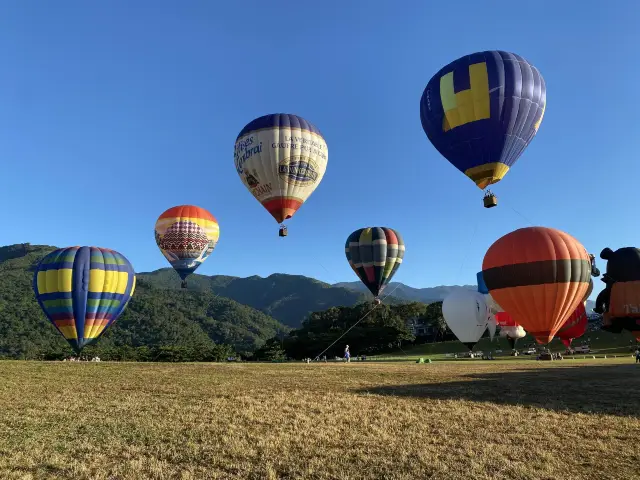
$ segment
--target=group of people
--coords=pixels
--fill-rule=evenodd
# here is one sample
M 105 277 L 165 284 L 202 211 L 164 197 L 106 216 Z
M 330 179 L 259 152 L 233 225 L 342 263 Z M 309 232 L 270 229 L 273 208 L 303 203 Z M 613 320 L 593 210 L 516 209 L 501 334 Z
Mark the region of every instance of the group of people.
M 98 356 L 92 357 L 90 360 L 89 357 L 84 356 L 74 357 L 72 356 L 68 358 L 64 358 L 62 361 L 67 362 L 65 361 L 76 362 L 85 362 L 89 361 L 94 362 L 100 362 L 101 360 Z

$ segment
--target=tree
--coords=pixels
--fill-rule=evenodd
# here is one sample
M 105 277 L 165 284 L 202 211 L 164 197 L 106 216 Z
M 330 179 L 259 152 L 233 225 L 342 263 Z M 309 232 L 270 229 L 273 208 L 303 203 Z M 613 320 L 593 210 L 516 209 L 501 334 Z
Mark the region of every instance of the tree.
M 431 341 L 437 341 L 442 340 L 451 333 L 444 319 L 442 312 L 442 302 L 435 302 L 430 304 L 426 307 L 424 315 L 418 320 L 422 323 L 426 325 L 432 330 Z
M 268 361 L 282 361 L 286 359 L 286 353 L 282 346 L 280 340 L 276 337 L 268 340 L 265 345 L 260 348 L 254 352 L 254 356 L 257 360 Z
M 293 331 L 284 339 L 283 346 L 287 356 L 298 359 L 305 358 L 313 358 L 330 345 L 337 342 L 326 352 L 327 356 L 341 356 L 345 345 L 349 345 L 353 355 L 381 353 L 395 349 L 404 341 L 411 341 L 416 339 L 407 325 L 407 320 L 424 313 L 426 305 L 420 303 L 396 305 L 381 305 L 375 308 L 372 303 L 365 303 L 350 307 L 334 307 L 324 311 L 312 313 L 299 329 Z

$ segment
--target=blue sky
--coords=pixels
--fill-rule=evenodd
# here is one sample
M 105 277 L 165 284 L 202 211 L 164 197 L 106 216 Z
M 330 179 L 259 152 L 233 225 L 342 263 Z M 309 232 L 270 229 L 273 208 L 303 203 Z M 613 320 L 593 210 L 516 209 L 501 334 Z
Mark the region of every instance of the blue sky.
M 0 4 L 0 156 L 3 168 L 0 196 L 5 213 L 0 244 L 96 245 L 116 249 L 129 258 L 138 272 L 169 266 L 154 242 L 153 229 L 157 216 L 172 205 L 192 203 L 208 209 L 218 218 L 221 229 L 219 245 L 197 273 L 245 276 L 283 272 L 311 276 L 329 282 L 357 280 L 344 257 L 344 241 L 351 231 L 364 226 L 389 226 L 402 232 L 407 247 L 405 260 L 394 279 L 416 287 L 474 282 L 487 248 L 501 235 L 530 224 L 559 228 L 572 234 L 597 255 L 603 247 L 639 246 L 638 195 L 640 129 L 637 49 L 640 44 L 639 7 L 632 1 L 571 7 L 575 2 L 535 2 L 526 7 L 514 1 L 404 2 L 367 2 L 366 7 L 354 2 L 233 2 L 144 0 L 99 2 L 35 0 Z M 547 109 L 538 134 L 514 168 L 494 189 L 500 199 L 500 207 L 488 210 L 481 206 L 482 191 L 438 154 L 424 134 L 419 119 L 419 101 L 426 83 L 441 67 L 462 55 L 488 49 L 502 49 L 520 54 L 539 68 L 547 84 Z M 232 151 L 237 133 L 254 117 L 276 112 L 297 113 L 318 126 L 329 144 L 329 164 L 322 183 L 289 224 L 290 237 L 279 239 L 276 222 L 243 186 L 234 169 Z

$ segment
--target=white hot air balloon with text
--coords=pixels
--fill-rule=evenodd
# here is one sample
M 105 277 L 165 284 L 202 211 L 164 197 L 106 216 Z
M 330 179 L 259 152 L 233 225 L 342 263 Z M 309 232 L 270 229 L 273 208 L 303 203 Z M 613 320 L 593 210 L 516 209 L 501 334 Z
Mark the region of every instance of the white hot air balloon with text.
M 280 225 L 280 237 L 287 236 L 287 229 L 283 222 L 292 217 L 319 185 L 326 171 L 328 160 L 328 152 L 327 145 L 318 128 L 303 118 L 290 114 L 270 114 L 255 119 L 245 126 L 237 137 L 234 150 L 234 160 L 236 171 L 244 185 Z

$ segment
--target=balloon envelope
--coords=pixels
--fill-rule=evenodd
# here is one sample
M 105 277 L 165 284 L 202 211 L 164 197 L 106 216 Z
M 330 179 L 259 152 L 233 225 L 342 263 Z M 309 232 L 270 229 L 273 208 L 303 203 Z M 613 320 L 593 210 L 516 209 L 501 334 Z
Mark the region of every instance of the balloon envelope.
M 326 170 L 328 159 L 327 145 L 318 128 L 303 118 L 292 114 L 272 114 L 257 118 L 245 126 L 237 137 L 234 152 L 234 162 L 237 173 L 247 189 L 279 223 L 291 218 L 321 182 Z
M 132 265 L 125 257 L 116 251 L 95 247 L 82 246 L 58 249 L 44 257 L 37 267 L 34 276 L 33 287 L 37 301 L 50 321 L 78 353 L 86 346 L 95 342 L 122 313 L 134 292 L 136 279 Z
M 526 336 L 526 332 L 519 324 L 514 326 L 509 326 L 501 327 L 500 336 L 508 337 L 509 338 L 515 340 L 522 338 Z
M 489 293 L 488 289 L 485 284 L 482 272 L 478 272 L 477 275 L 477 280 L 478 292 L 486 295 L 487 294 Z
M 443 317 L 447 325 L 457 338 L 470 349 L 477 343 L 482 336 L 488 325 L 489 313 L 482 294 L 470 290 L 459 288 L 451 292 L 444 300 L 442 306 Z
M 486 294 L 485 297 L 485 301 L 490 311 L 494 315 L 498 313 L 503 312 L 503 310 L 493 298 L 490 294 Z
M 345 250 L 346 257 L 351 267 L 363 283 L 371 292 L 377 298 L 390 281 L 401 264 L 405 253 L 405 246 L 401 235 L 395 230 L 385 227 L 370 227 L 356 230 L 346 239 Z
M 512 232 L 498 239 L 488 250 L 483 261 L 483 276 L 491 295 L 498 304 L 541 343 L 549 343 L 566 319 L 582 301 L 589 287 L 591 264 L 585 249 L 577 240 L 568 234 L 559 230 L 542 227 L 527 227 Z
M 515 349 L 517 342 L 520 338 L 523 338 L 526 334 L 525 330 L 520 326 L 509 326 L 501 327 L 500 334 L 501 337 L 505 337 L 508 341 L 511 348 Z
M 543 117 L 546 105 L 546 88 L 545 83 L 537 68 L 518 55 L 502 51 L 483 51 L 462 57 L 445 66 L 431 78 L 423 93 L 420 104 L 420 113 L 423 129 L 435 148 L 452 164 L 472 180 L 482 189 L 501 180 L 515 163 L 536 134 Z
M 183 281 L 200 266 L 212 252 L 217 244 L 219 237 L 219 226 L 217 221 L 210 212 L 202 208 L 191 205 L 181 205 L 169 209 L 160 215 L 155 226 L 155 238 L 158 246 L 165 257 Z
M 500 327 L 510 327 L 517 326 L 517 324 L 507 312 L 499 312 L 494 315 L 497 323 Z
M 586 332 L 588 324 L 588 320 L 584 303 L 580 303 L 574 312 L 569 317 L 558 331 L 555 336 L 558 337 L 567 348 L 571 345 L 573 339 L 583 336 Z

